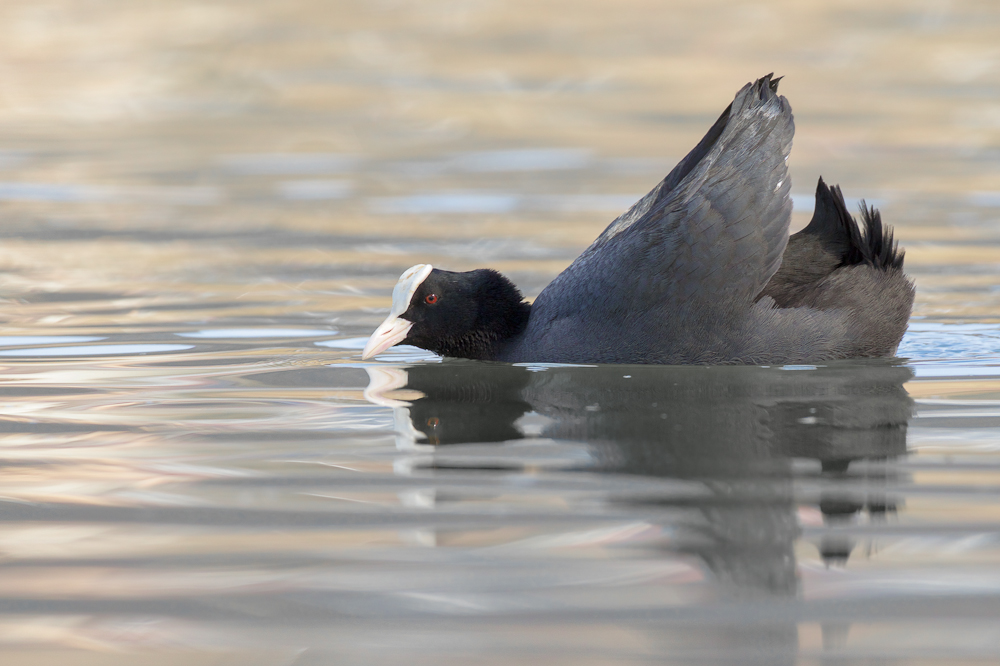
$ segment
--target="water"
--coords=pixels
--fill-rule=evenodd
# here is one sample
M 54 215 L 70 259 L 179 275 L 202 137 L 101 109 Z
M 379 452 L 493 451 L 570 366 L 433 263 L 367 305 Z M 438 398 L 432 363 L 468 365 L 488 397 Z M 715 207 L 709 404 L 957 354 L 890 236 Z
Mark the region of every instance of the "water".
M 993 663 L 1000 653 L 1000 132 L 1000 12 L 988 2 L 895 2 L 862 6 L 512 2 L 80 3 L 7 1 L 0 10 L 0 317 L 0 649 L 3 664 L 216 664 Z M 774 69 L 796 113 L 797 134 L 791 160 L 796 227 L 806 223 L 818 175 L 879 207 L 896 229 L 918 289 L 914 318 L 897 360 L 778 368 L 522 367 L 451 361 L 405 346 L 361 363 L 363 341 L 387 313 L 394 279 L 408 266 L 425 261 L 456 270 L 492 265 L 534 296 L 626 206 L 652 186 L 697 141 L 741 84 Z

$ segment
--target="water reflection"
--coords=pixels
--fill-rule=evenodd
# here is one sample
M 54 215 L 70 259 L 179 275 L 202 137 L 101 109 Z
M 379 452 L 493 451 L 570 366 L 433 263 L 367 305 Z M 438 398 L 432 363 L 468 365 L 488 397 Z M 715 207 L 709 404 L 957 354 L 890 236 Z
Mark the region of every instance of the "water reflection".
M 562 470 L 606 476 L 614 486 L 603 498 L 608 509 L 643 519 L 652 530 L 670 536 L 655 547 L 665 559 L 696 558 L 711 590 L 706 599 L 730 603 L 795 601 L 801 594 L 795 544 L 801 539 L 800 514 L 817 510 L 827 528 L 850 524 L 866 513 L 871 520 L 896 510 L 886 484 L 898 482 L 881 462 L 906 454 L 906 431 L 915 404 L 902 385 L 913 377 L 912 370 L 886 361 L 793 368 L 609 366 L 517 366 L 448 360 L 439 364 L 369 368 L 368 399 L 395 409 L 400 448 L 432 453 L 419 466 L 434 473 L 527 471 L 532 461 L 501 454 L 490 459 L 449 452 L 476 443 L 510 444 L 513 439 L 584 445 L 587 455 L 561 459 Z M 795 612 L 779 618 L 704 623 L 695 631 L 669 624 L 654 631 L 665 650 L 683 646 L 703 653 L 739 651 L 743 663 L 795 663 L 800 641 Z M 844 566 L 856 544 L 851 535 L 823 532 L 813 543 L 827 566 Z M 844 643 L 851 623 L 840 620 L 821 623 L 823 644 L 832 649 Z M 660 484 L 635 486 L 628 478 L 658 479 Z
M 798 587 L 794 543 L 800 536 L 797 503 L 812 502 L 828 525 L 844 524 L 864 510 L 872 517 L 894 510 L 878 465 L 869 465 L 859 474 L 848 474 L 852 462 L 888 460 L 906 453 L 906 432 L 914 403 L 902 385 L 913 377 L 910 369 L 887 362 L 804 368 L 606 366 L 590 367 L 547 366 L 525 367 L 450 360 L 440 364 L 370 369 L 369 400 L 393 407 L 409 432 L 401 434 L 401 447 L 435 447 L 439 453 L 424 463 L 427 469 L 498 470 L 495 460 L 482 467 L 475 458 L 447 455 L 448 445 L 535 439 L 584 443 L 590 456 L 574 468 L 579 471 L 669 479 L 682 483 L 683 492 L 629 491 L 622 485 L 608 500 L 647 517 L 672 533 L 669 549 L 701 558 L 724 595 L 795 597 Z M 817 545 L 826 563 L 844 564 L 855 543 L 848 537 L 824 536 Z M 816 491 L 817 481 L 847 479 L 843 489 Z M 795 487 L 811 480 L 812 489 Z

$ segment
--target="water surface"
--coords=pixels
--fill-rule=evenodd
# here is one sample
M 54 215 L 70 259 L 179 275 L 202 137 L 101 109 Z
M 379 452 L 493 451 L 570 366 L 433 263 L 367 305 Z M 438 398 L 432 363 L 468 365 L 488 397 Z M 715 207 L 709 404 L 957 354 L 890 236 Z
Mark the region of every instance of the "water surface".
M 1000 123 L 1000 13 L 989 3 L 885 3 L 875 6 L 486 2 L 28 3 L 14 0 L 0 8 L 0 299 L 0 648 L 3 664 L 219 664 L 992 663 L 1000 656 Z M 511 366 L 447 360 L 404 346 L 362 363 L 363 340 L 385 316 L 397 275 L 423 261 L 455 270 L 492 265 L 534 296 L 622 210 L 657 182 L 698 139 L 744 82 L 774 70 L 796 113 L 797 134 L 791 160 L 796 227 L 807 222 L 816 177 L 842 184 L 850 202 L 865 198 L 895 227 L 919 291 L 911 327 L 895 360 L 761 368 Z

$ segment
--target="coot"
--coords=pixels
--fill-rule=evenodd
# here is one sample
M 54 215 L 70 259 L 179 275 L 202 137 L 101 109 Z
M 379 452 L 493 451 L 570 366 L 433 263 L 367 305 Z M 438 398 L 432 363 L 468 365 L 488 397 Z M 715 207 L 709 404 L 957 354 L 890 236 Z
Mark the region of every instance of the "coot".
M 903 255 L 877 210 L 862 205 L 860 225 L 849 215 L 840 189 L 818 182 L 814 217 L 805 229 L 788 237 L 792 201 L 786 163 L 795 129 L 788 100 L 777 94 L 778 79 L 769 75 L 743 87 L 698 145 L 651 191 L 617 219 L 529 305 L 509 279 L 490 269 L 461 272 L 443 271 L 422 263 L 405 271 L 394 289 L 390 314 L 369 339 L 362 356 L 367 359 L 401 342 L 448 356 L 511 362 L 682 364 L 766 364 L 811 362 L 832 359 L 893 356 L 905 331 L 914 299 L 914 287 L 902 271 Z

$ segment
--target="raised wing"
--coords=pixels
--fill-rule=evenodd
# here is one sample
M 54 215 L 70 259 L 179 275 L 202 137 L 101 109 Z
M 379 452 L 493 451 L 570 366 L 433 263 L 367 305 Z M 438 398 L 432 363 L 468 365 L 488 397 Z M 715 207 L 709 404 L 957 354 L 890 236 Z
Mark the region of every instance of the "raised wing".
M 744 87 L 702 140 L 659 185 L 619 218 L 536 298 L 521 350 L 534 357 L 580 363 L 590 358 L 627 362 L 645 358 L 645 362 L 720 362 L 725 331 L 737 328 L 741 317 L 749 316 L 751 304 L 778 268 L 787 242 L 791 207 L 786 162 L 795 128 L 788 100 L 776 94 L 777 80 L 770 75 Z

